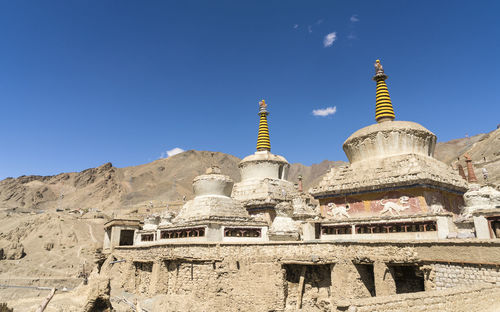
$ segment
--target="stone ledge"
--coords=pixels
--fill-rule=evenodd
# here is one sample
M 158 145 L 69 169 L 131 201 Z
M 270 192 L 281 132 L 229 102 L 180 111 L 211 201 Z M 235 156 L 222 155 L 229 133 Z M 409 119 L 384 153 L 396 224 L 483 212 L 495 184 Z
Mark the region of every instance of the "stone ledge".
M 500 294 L 500 287 L 488 285 L 477 285 L 472 286 L 464 286 L 441 290 L 424 291 L 420 292 L 393 295 L 380 297 L 358 298 L 350 300 L 339 300 L 337 303 L 337 308 L 361 307 L 380 304 L 385 304 L 402 302 L 410 300 L 437 298 L 453 295 L 461 295 L 476 292 L 491 290 L 496 291 Z
M 250 246 L 255 245 L 259 246 L 274 245 L 385 245 L 406 246 L 410 246 L 414 247 L 419 246 L 434 246 L 439 245 L 443 246 L 464 245 L 468 246 L 472 245 L 494 247 L 500 247 L 500 239 L 493 240 L 469 239 L 456 239 L 448 241 L 438 240 L 407 240 L 403 241 L 393 240 L 379 240 L 361 241 L 353 239 L 342 239 L 344 240 L 330 241 L 322 241 L 318 240 L 308 241 L 278 241 L 256 242 L 159 242 L 135 246 L 116 246 L 115 249 L 122 250 L 144 249 L 154 247 L 165 247 L 170 245 L 175 246 L 184 246 L 188 247 L 195 246 L 204 246 L 208 247 L 215 246 Z

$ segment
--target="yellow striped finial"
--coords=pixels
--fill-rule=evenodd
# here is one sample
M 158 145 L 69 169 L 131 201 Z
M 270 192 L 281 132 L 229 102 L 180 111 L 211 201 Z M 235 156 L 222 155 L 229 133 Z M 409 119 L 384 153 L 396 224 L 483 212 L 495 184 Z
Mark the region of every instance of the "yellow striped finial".
M 395 116 L 392 105 L 388 89 L 385 81 L 388 77 L 384 72 L 383 68 L 379 60 L 377 59 L 374 66 L 376 71 L 375 75 L 372 79 L 376 82 L 376 107 L 375 118 L 378 123 L 386 121 L 391 121 L 395 119 Z
M 260 106 L 259 115 L 260 117 L 258 134 L 257 145 L 257 151 L 270 151 L 271 149 L 269 134 L 267 119 L 267 115 L 269 114 L 266 109 L 267 105 L 264 100 L 263 100 L 259 102 L 259 108 Z

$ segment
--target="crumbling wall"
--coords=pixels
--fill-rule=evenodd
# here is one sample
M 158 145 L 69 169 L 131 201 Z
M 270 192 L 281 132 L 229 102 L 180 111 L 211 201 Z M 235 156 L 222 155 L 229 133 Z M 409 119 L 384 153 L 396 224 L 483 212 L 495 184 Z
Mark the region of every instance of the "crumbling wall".
M 257 260 L 253 261 L 249 258 L 243 259 L 239 261 L 234 258 L 228 263 L 226 270 L 230 273 L 226 275 L 223 284 L 222 291 L 226 293 L 226 301 L 229 297 L 234 301 L 234 305 L 228 310 L 235 311 L 239 310 L 244 311 L 282 311 L 285 300 L 285 273 L 280 263 Z
M 339 305 L 346 300 L 368 300 L 376 293 L 377 298 L 384 296 L 393 297 L 398 291 L 396 266 L 413 265 L 425 275 L 425 290 L 432 289 L 438 279 L 435 275 L 433 264 L 438 262 L 431 259 L 462 259 L 469 262 L 473 258 L 484 263 L 499 263 L 500 242 L 488 241 L 452 241 L 423 242 L 419 241 L 403 242 L 399 241 L 323 242 L 208 243 L 175 243 L 148 246 L 118 247 L 113 252 L 114 258 L 126 260 L 112 265 L 112 287 L 121 287 L 130 292 L 155 298 L 154 311 L 284 311 L 296 309 L 299 296 L 300 271 L 305 267 L 302 297 L 302 311 L 326 311 Z M 421 291 L 418 298 L 424 298 L 426 293 Z M 147 267 L 135 263 L 150 263 Z M 410 286 L 410 291 L 416 291 Z
M 475 284 L 491 284 L 500 286 L 500 265 L 472 264 L 437 263 L 432 265 L 434 272 L 434 281 L 436 289 L 442 289 L 460 286 L 469 286 Z
M 332 283 L 331 282 L 331 269 L 332 265 L 329 264 L 319 265 L 289 264 L 284 264 L 286 284 L 285 295 L 285 311 L 294 311 L 299 304 L 304 311 L 331 311 L 331 304 L 330 300 Z
M 167 260 L 152 262 L 134 262 L 133 266 L 127 265 L 126 262 L 117 264 L 123 268 L 117 272 L 121 272 L 123 283 L 127 291 L 156 298 L 155 311 L 205 311 L 209 310 L 226 311 L 248 310 L 253 311 L 282 310 L 285 298 L 284 293 L 284 272 L 279 263 L 257 262 L 232 257 L 227 259 L 210 261 L 206 260 L 187 259 Z M 131 276 L 135 276 L 135 285 L 126 280 Z
M 101 311 L 111 311 L 112 309 L 110 298 L 110 279 L 106 277 L 97 277 L 99 278 L 92 279 L 89 286 L 89 292 L 84 306 L 82 311 L 86 312 Z
M 198 298 L 202 298 L 208 293 L 215 293 L 217 290 L 218 281 L 219 277 L 216 270 L 215 263 L 201 262 L 164 261 L 161 268 L 163 278 L 159 281 L 159 285 L 164 286 L 160 288 L 157 288 L 155 293 L 159 294 L 162 293 L 161 289 L 163 289 L 163 293 L 168 294 L 182 295 L 191 294 Z
M 134 262 L 135 276 L 135 287 L 136 291 L 142 294 L 147 294 L 149 291 L 149 287 L 151 283 L 153 264 L 153 262 L 150 261 L 146 262 Z

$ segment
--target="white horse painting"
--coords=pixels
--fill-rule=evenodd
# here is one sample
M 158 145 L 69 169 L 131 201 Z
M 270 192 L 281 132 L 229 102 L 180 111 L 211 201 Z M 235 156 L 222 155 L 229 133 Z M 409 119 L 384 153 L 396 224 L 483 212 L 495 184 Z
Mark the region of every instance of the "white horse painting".
M 398 199 L 400 204 L 393 202 L 387 201 L 387 199 L 385 198 L 380 200 L 379 202 L 384 208 L 381 210 L 380 215 L 387 213 L 389 213 L 394 216 L 396 212 L 399 216 L 402 211 L 407 209 L 411 207 L 408 204 L 409 200 L 409 196 L 402 196 Z M 383 201 L 385 200 L 386 202 Z

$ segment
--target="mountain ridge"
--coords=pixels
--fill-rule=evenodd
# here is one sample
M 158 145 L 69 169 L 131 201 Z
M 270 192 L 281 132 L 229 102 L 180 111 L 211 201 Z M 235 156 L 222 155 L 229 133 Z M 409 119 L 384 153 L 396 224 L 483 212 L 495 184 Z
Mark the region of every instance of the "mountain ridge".
M 232 155 L 219 152 L 189 150 L 167 158 L 163 158 L 144 164 L 118 168 L 109 163 L 79 172 L 62 173 L 50 176 L 31 175 L 5 179 L 0 181 L 0 209 L 35 210 L 55 209 L 66 210 L 91 210 L 114 211 L 141 206 L 158 207 L 175 204 L 180 206 L 185 199 L 189 199 L 193 196 L 191 183 L 194 177 L 203 173 L 207 167 L 218 165 L 223 173 L 229 176 L 237 183 L 240 179 L 238 164 L 241 159 Z M 459 161 L 464 165 L 464 153 L 470 153 L 477 175 L 481 182 L 496 183 L 500 182 L 500 128 L 489 133 L 476 135 L 476 136 L 437 143 L 435 154 L 436 158 L 456 168 Z M 344 161 L 325 160 L 320 163 L 308 166 L 298 163 L 291 163 L 288 180 L 296 183 L 300 174 L 303 178 L 304 190 L 318 184 L 324 174 L 334 167 L 346 165 Z M 489 176 L 488 181 L 483 181 L 482 167 L 487 169 Z

